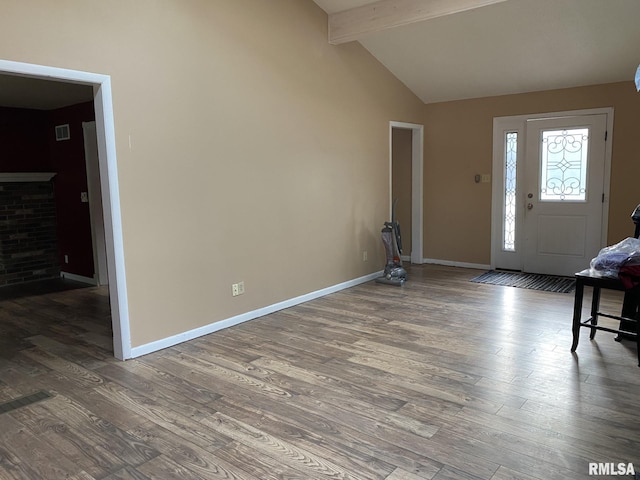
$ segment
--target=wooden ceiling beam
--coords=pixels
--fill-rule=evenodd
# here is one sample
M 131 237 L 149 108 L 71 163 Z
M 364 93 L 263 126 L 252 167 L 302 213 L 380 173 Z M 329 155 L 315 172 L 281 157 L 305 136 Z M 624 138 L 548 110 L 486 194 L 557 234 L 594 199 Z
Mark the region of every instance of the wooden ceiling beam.
M 329 43 L 336 45 L 357 40 L 367 34 L 394 27 L 410 24 L 502 2 L 507 0 L 381 0 L 374 3 L 329 15 Z

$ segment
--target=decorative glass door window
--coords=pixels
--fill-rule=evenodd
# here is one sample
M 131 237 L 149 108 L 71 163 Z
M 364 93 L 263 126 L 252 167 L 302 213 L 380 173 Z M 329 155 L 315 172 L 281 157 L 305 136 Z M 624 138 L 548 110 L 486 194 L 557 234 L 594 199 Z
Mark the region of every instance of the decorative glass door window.
M 540 201 L 586 201 L 587 190 L 586 186 L 589 132 L 589 128 L 578 128 L 567 130 L 543 130 L 542 137 L 540 180 Z
M 503 249 L 505 251 L 515 251 L 516 225 L 516 184 L 517 162 L 517 146 L 518 132 L 507 132 L 505 136 L 504 178 L 504 186 Z

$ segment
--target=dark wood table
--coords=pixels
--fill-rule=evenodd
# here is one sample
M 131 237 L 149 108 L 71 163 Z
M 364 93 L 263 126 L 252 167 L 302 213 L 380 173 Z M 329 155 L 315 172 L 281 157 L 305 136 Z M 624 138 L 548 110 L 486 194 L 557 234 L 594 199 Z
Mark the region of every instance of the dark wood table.
M 600 296 L 601 288 L 622 291 L 626 291 L 625 287 L 619 279 L 592 275 L 589 268 L 575 274 L 576 283 L 575 292 L 574 307 L 572 328 L 573 340 L 571 351 L 575 352 L 579 341 L 580 327 L 591 328 L 590 338 L 592 341 L 595 336 L 597 330 L 601 330 L 618 334 L 618 340 L 623 335 L 626 337 L 634 337 L 637 343 L 638 353 L 638 364 L 640 367 L 640 336 L 638 333 L 640 323 L 637 318 L 633 318 L 605 313 L 599 311 Z M 629 324 L 634 323 L 636 328 L 636 333 L 606 327 L 598 325 L 598 317 L 600 316 L 620 320 Z M 590 318 L 582 322 L 582 311 L 584 287 L 589 286 L 593 288 Z

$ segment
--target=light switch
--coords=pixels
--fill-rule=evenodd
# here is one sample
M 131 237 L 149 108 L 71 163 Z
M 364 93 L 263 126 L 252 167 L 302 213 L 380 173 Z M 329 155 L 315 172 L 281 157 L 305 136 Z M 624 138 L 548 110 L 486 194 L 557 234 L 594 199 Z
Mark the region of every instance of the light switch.
M 81 202 L 84 203 L 88 203 L 89 201 L 88 196 L 88 192 L 81 192 Z

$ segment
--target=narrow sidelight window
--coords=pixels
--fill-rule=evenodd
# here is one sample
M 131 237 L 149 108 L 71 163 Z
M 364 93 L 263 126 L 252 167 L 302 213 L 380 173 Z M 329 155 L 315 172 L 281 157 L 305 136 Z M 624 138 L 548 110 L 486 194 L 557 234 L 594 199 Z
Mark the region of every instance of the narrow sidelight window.
M 504 201 L 503 234 L 503 251 L 515 251 L 516 223 L 516 183 L 517 161 L 517 146 L 518 132 L 507 132 L 505 136 L 504 177 Z

